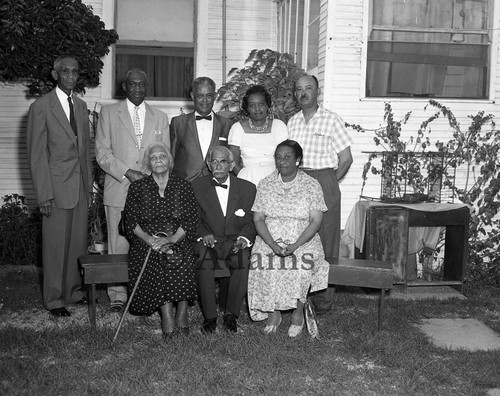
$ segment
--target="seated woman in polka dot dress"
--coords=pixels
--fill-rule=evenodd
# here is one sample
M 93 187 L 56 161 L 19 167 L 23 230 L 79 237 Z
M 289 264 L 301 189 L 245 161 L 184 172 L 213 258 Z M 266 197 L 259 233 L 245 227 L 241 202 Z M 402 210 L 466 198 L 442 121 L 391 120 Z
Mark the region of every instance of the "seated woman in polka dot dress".
M 129 290 L 133 289 L 148 252 L 152 248 L 148 262 L 130 306 L 130 313 L 148 315 L 159 309 L 161 314 L 163 335 L 166 340 L 178 332 L 187 335 L 189 331 L 187 313 L 188 301 L 197 297 L 194 267 L 194 256 L 190 242 L 199 222 L 196 201 L 190 183 L 171 174 L 173 162 L 168 146 L 163 143 L 154 143 L 145 149 L 144 164 L 151 174 L 130 184 L 125 206 L 127 236 L 130 242 L 129 259 Z

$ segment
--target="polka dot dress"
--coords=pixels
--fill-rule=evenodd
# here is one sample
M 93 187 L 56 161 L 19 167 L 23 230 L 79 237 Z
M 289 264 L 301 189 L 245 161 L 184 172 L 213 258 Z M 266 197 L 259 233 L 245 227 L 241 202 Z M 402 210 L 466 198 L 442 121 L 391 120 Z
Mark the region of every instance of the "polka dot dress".
M 158 186 L 151 175 L 131 184 L 125 206 L 127 234 L 130 243 L 129 258 L 129 294 L 132 291 L 150 247 L 132 233 L 138 223 L 143 231 L 151 235 L 161 231 L 165 232 L 169 235 L 175 232 L 181 226 L 186 233 L 185 238 L 179 243 L 184 251 L 184 257 L 182 263 L 178 268 L 172 269 L 166 268 L 159 252 L 151 251 L 148 262 L 130 306 L 130 312 L 137 314 L 151 314 L 159 307 L 168 302 L 182 301 L 196 298 L 196 289 L 194 265 L 195 260 L 190 242 L 199 222 L 196 201 L 190 183 L 170 174 L 164 196 L 160 197 Z

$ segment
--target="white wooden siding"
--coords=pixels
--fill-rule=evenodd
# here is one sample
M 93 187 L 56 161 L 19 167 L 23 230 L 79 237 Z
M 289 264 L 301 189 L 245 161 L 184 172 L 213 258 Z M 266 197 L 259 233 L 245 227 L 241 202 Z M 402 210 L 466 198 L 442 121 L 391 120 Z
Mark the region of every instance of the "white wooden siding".
M 390 99 L 364 99 L 360 93 L 364 92 L 364 63 L 366 56 L 363 50 L 363 44 L 367 39 L 363 32 L 367 30 L 362 21 L 368 21 L 368 0 L 322 0 L 322 6 L 327 4 L 326 29 L 326 49 L 320 48 L 320 52 L 327 51 L 324 62 L 319 64 L 319 73 L 323 90 L 322 98 L 325 107 L 336 112 L 348 123 L 359 124 L 367 128 L 376 128 L 384 124 L 383 117 L 384 103 Z M 342 224 L 344 224 L 360 194 L 362 181 L 361 173 L 368 156 L 361 151 L 380 150 L 373 141 L 371 132 L 364 134 L 352 131 L 353 144 L 352 149 L 354 161 L 345 179 L 341 182 L 342 200 Z M 402 119 L 408 110 L 413 112 L 408 124 L 403 128 L 403 137 L 415 136 L 419 124 L 432 114 L 432 109 L 424 110 L 428 100 L 395 99 L 390 100 L 396 119 Z M 500 106 L 492 101 L 443 100 L 441 102 L 453 111 L 464 128 L 469 124 L 467 115 L 476 113 L 481 110 L 500 116 Z M 498 43 L 499 25 L 499 10 L 495 9 L 496 28 L 493 39 L 494 51 L 497 60 L 494 64 L 492 79 L 494 90 L 492 98 L 498 98 L 500 91 L 500 63 Z M 431 138 L 433 142 L 437 140 L 448 141 L 452 134 L 446 122 L 440 121 L 432 124 Z M 370 174 L 363 195 L 376 197 L 380 195 L 380 178 Z

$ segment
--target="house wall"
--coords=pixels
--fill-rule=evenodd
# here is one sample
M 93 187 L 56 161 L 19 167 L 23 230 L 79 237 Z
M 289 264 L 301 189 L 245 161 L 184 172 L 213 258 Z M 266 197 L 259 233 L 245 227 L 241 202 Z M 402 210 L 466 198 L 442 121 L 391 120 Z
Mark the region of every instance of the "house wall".
M 196 61 L 196 76 L 206 75 L 212 77 L 219 87 L 232 67 L 244 67 L 244 62 L 252 49 L 276 48 L 276 30 L 277 22 L 275 1 L 269 0 L 256 0 L 250 1 L 226 0 L 226 69 L 223 68 L 222 0 L 197 0 Z M 28 205 L 36 205 L 27 163 L 26 144 L 26 126 L 28 110 L 34 99 L 26 96 L 26 88 L 20 84 L 0 84 L 0 138 L 0 197 L 7 194 L 16 193 L 26 196 Z M 111 53 L 105 57 L 100 86 L 93 89 L 88 89 L 82 99 L 86 101 L 89 109 L 100 110 L 101 106 L 115 102 L 111 97 L 113 78 L 113 48 Z M 115 28 L 114 13 L 114 0 L 88 0 L 84 2 L 92 7 L 94 12 L 104 21 L 107 29 Z M 167 113 L 170 118 L 192 108 L 191 101 L 167 101 L 147 100 L 147 102 Z M 146 6 L 142 2 L 141 7 Z
M 368 0 L 321 0 L 322 6 L 320 48 L 320 62 L 318 74 L 323 91 L 322 99 L 325 107 L 338 113 L 346 122 L 374 129 L 384 124 L 383 116 L 385 102 L 390 100 L 396 119 L 402 119 L 407 112 L 413 111 L 409 121 L 403 128 L 403 135 L 407 138 L 415 135 L 421 122 L 426 119 L 433 113 L 431 109 L 423 110 L 429 100 L 423 99 L 364 99 L 366 48 L 368 32 Z M 463 129 L 467 128 L 469 124 L 467 116 L 482 110 L 500 117 L 500 105 L 494 102 L 500 95 L 499 41 L 500 5 L 494 11 L 495 28 L 492 32 L 494 62 L 492 66 L 490 100 L 445 100 L 439 101 L 454 112 Z M 362 179 L 362 170 L 368 156 L 361 151 L 376 151 L 381 149 L 372 141 L 373 133 L 360 133 L 352 130 L 351 135 L 354 141 L 351 147 L 354 159 L 351 169 L 341 183 L 342 199 L 342 225 L 360 196 Z M 432 140 L 448 141 L 451 137 L 451 131 L 446 122 L 437 121 L 432 124 L 432 131 L 430 136 Z M 380 176 L 369 175 L 363 196 L 380 197 Z M 458 174 L 458 183 L 463 182 Z

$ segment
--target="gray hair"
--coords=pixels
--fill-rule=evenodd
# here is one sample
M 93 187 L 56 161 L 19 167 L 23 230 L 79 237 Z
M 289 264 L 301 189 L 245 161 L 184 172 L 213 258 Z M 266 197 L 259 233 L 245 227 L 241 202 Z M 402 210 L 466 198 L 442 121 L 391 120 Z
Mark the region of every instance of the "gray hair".
M 210 85 L 213 89 L 215 92 L 216 90 L 216 85 L 214 81 L 210 78 L 205 76 L 206 77 L 199 77 L 194 80 L 192 84 L 191 91 L 191 92 L 195 92 L 196 88 L 201 85 L 206 84 Z
M 72 59 L 76 61 L 78 64 L 78 62 L 73 56 L 69 55 L 60 55 L 62 56 L 58 56 L 54 61 L 53 65 L 53 69 L 57 71 L 61 68 L 63 60 L 68 59 Z
M 234 161 L 234 157 L 233 154 L 227 147 L 223 146 L 217 146 L 208 151 L 207 160 L 210 161 L 211 161 L 214 154 L 215 153 L 217 152 L 222 153 L 228 156 L 229 161 L 232 162 Z
M 169 149 L 166 143 L 160 142 L 156 142 L 149 145 L 145 150 L 142 163 L 143 167 L 148 171 L 151 172 L 150 161 L 151 154 L 156 150 L 159 149 L 167 154 L 168 165 L 167 165 L 169 174 L 171 172 L 174 166 L 174 161 Z
M 143 75 L 146 81 L 148 80 L 147 75 L 144 70 L 143 70 L 139 68 L 134 68 L 127 71 L 125 77 L 125 81 L 127 81 L 132 73 L 139 73 Z

